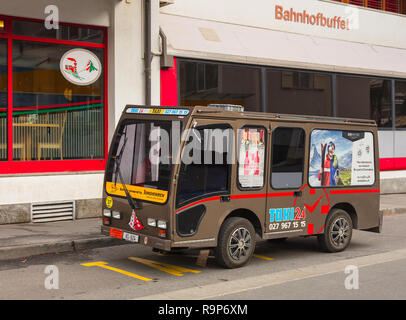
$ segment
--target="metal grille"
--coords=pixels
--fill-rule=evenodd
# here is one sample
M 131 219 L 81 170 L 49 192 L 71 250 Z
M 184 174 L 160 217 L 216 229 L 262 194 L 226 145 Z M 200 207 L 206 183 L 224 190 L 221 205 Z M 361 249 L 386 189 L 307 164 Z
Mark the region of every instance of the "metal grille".
M 390 12 L 399 13 L 400 13 L 400 1 L 398 0 L 386 0 L 385 3 L 385 10 Z
M 349 3 L 353 5 L 364 6 L 365 2 L 364 4 L 364 0 L 350 0 Z
M 382 9 L 382 0 L 368 0 L 367 5 L 369 8 L 378 9 Z
M 31 219 L 33 223 L 42 222 L 46 222 L 68 220 L 74 220 L 75 214 L 75 206 L 74 201 L 63 201 L 59 202 L 37 203 L 31 205 Z
M 35 114 L 25 115 L 13 115 L 13 160 L 53 160 L 88 159 L 101 159 L 104 155 L 104 116 L 102 108 L 89 109 L 89 110 L 54 112 Z M 6 120 L 4 119 L 4 124 L 0 123 L 0 131 L 3 126 L 6 131 Z M 7 155 L 5 145 L 2 152 Z

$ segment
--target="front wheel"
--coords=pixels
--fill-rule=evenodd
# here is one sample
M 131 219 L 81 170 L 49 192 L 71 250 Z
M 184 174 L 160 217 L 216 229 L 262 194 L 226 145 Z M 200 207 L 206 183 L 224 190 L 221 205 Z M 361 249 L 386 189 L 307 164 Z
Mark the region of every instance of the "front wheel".
M 353 226 L 351 218 L 348 213 L 344 211 L 339 209 L 335 209 L 331 213 L 327 219 L 324 234 L 318 236 L 318 241 L 320 246 L 323 251 L 332 252 L 339 252 L 344 250 L 349 244 L 351 242 Z
M 238 268 L 247 264 L 250 260 L 255 249 L 255 230 L 251 223 L 247 219 L 238 217 L 232 217 L 225 220 L 220 230 L 218 240 L 218 245 L 216 249 L 216 261 L 222 266 L 226 268 Z

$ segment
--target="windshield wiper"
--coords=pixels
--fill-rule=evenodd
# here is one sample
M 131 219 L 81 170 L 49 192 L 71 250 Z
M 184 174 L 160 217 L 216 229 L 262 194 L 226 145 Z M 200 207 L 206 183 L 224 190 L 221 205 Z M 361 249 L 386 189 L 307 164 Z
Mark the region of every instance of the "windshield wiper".
M 128 138 L 126 136 L 125 139 L 121 149 L 119 153 L 115 158 L 115 164 L 116 166 L 114 174 L 115 178 L 115 184 L 117 184 L 117 177 L 118 175 L 122 183 L 124 191 L 126 195 L 127 200 L 130 206 L 133 210 L 142 208 L 142 203 L 143 202 L 139 203 L 132 198 L 127 188 L 120 169 L 121 162 L 121 158 Z

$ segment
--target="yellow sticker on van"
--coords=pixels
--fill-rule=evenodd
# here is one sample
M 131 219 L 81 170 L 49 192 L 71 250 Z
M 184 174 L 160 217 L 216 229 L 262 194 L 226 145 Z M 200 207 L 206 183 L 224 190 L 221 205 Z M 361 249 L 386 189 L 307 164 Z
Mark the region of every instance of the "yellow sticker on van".
M 168 195 L 168 191 L 131 185 L 126 184 L 127 189 L 132 197 L 137 199 L 160 203 L 165 203 L 167 199 Z M 112 195 L 116 195 L 125 197 L 126 195 L 122 184 L 118 183 L 117 184 L 112 182 L 106 182 L 106 192 Z
M 109 195 L 106 199 L 106 204 L 107 208 L 111 208 L 113 204 L 113 200 Z

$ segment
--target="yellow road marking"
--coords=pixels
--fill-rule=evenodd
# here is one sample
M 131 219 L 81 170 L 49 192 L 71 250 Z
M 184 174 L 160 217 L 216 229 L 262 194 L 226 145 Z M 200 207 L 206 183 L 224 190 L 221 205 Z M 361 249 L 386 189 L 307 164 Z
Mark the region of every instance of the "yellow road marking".
M 189 272 L 194 273 L 200 273 L 200 271 L 190 269 L 169 264 L 150 260 L 134 257 L 129 257 L 130 260 L 138 262 L 146 265 L 164 272 L 177 276 L 181 276 L 185 275 L 183 273 Z
M 257 258 L 262 259 L 269 261 L 275 260 L 272 258 L 256 254 L 252 255 Z
M 150 281 L 153 279 L 146 278 L 133 273 L 128 272 L 124 270 L 119 269 L 114 267 L 107 266 L 107 263 L 102 261 L 97 261 L 99 262 L 86 263 L 80 264 L 87 267 L 92 267 L 94 266 L 117 272 L 140 280 L 146 281 Z

